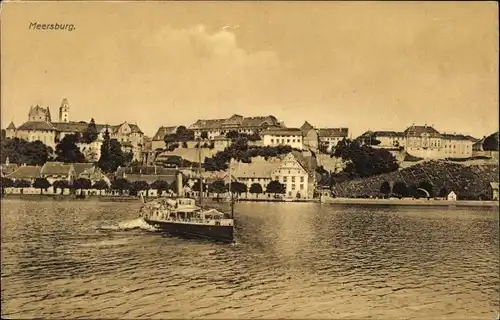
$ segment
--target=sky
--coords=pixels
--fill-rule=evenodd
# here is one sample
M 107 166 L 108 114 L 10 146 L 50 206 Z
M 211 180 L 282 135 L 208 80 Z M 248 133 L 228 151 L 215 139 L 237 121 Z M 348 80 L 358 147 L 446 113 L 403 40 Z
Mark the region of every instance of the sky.
M 441 132 L 470 134 L 479 137 L 498 131 L 498 6 L 495 2 L 218 2 L 3 2 L 1 9 L 1 124 L 3 129 L 12 121 L 18 126 L 27 120 L 30 105 L 50 106 L 52 117 L 56 121 L 62 99 L 67 98 L 70 105 L 70 120 L 115 124 L 124 122 L 135 123 L 151 137 L 159 126 L 190 125 L 198 119 L 227 118 L 234 114 L 249 116 L 273 115 L 290 127 L 299 127 L 306 121 L 317 127 L 348 127 L 354 137 L 368 130 L 403 130 L 411 124 L 432 125 Z M 31 23 L 73 25 L 72 31 L 30 29 Z

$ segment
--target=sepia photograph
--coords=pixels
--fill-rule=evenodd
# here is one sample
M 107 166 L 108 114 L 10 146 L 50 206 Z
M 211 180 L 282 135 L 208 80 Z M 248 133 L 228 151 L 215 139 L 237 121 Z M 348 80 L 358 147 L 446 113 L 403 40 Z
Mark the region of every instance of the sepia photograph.
M 500 320 L 499 115 L 499 8 L 494 1 L 17 1 L 0 3 L 0 115 L 1 319 L 450 319 Z

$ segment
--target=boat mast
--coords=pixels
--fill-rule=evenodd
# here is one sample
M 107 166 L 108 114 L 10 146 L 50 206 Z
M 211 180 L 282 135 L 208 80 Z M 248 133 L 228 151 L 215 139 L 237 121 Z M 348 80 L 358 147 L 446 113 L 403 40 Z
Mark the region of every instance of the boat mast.
M 203 195 L 203 184 L 201 170 L 201 151 L 200 147 L 201 143 L 201 138 L 202 137 L 198 138 L 198 157 L 199 163 L 198 170 L 199 188 L 199 195 L 200 207 L 202 207 Z
M 231 211 L 231 219 L 234 219 L 234 200 L 233 193 L 231 188 L 232 176 L 232 158 L 230 158 L 229 169 L 229 190 L 231 198 L 230 197 Z

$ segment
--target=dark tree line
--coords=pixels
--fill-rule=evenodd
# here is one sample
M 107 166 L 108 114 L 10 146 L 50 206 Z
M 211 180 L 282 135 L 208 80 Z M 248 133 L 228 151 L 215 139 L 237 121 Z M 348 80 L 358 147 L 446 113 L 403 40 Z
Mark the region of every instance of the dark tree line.
M 343 159 L 347 164 L 343 171 L 345 173 L 352 179 L 355 178 L 363 178 L 390 172 L 398 170 L 399 165 L 395 157 L 388 151 L 384 149 L 375 149 L 368 145 L 359 143 L 359 140 L 354 140 L 344 139 L 339 142 L 331 155 Z
M 277 157 L 278 155 L 290 153 L 293 149 L 289 146 L 266 147 L 248 146 L 248 140 L 245 138 L 237 138 L 231 145 L 223 150 L 218 152 L 212 158 L 205 158 L 204 166 L 207 171 L 219 171 L 228 169 L 228 165 L 231 158 L 245 163 L 251 163 L 251 158 L 260 156 L 267 159 L 271 157 Z

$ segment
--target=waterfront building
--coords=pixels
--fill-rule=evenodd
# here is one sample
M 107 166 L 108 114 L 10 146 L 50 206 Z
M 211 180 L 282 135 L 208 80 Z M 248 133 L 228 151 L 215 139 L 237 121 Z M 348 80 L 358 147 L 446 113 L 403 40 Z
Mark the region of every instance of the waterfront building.
M 272 181 L 272 172 L 280 166 L 281 162 L 280 158 L 271 158 L 268 160 L 266 160 L 262 157 L 253 157 L 251 163 L 246 163 L 235 161 L 233 165 L 233 174 L 236 180 L 243 183 L 247 186 L 247 190 L 250 190 L 251 184 L 257 183 L 261 185 L 263 191 L 265 192 L 268 183 Z
M 40 178 L 41 176 L 40 171 L 41 173 L 42 166 L 21 165 L 14 171 L 9 174 L 6 175 L 6 177 L 12 179 L 13 181 L 20 180 L 26 180 L 32 183 L 34 182 L 36 178 Z
M 65 135 L 79 133 L 81 133 L 88 128 L 88 123 L 84 121 L 75 122 L 70 120 L 70 108 L 67 98 L 62 100 L 59 110 L 59 118 L 57 122 L 52 121 L 51 115 L 49 107 L 31 106 L 28 116 L 28 121 L 16 127 L 12 121 L 6 129 L 6 138 L 12 138 L 16 137 L 31 142 L 36 141 L 40 141 L 55 150 L 57 143 L 63 139 Z M 120 124 L 107 126 L 103 124 L 96 124 L 96 128 L 98 132 L 98 143 L 92 144 L 88 146 L 79 145 L 80 149 L 92 154 L 96 153 L 100 154 L 100 146 L 99 141 L 102 141 L 104 134 L 107 128 L 111 139 L 117 139 L 122 145 L 124 151 L 133 152 L 133 160 L 140 160 L 143 143 L 143 133 L 137 125 L 124 122 Z
M 301 150 L 304 148 L 303 144 L 303 140 L 302 131 L 298 128 L 270 128 L 261 132 L 261 137 L 264 146 L 269 146 L 273 147 L 282 146 L 289 146 L 295 149 Z
M 315 178 L 314 176 L 300 158 L 299 154 L 296 152 L 291 152 L 284 156 L 279 166 L 271 172 L 271 179 L 276 180 L 285 185 L 286 190 L 285 193 L 285 198 L 300 198 L 302 199 L 313 198 L 313 194 L 315 186 Z
M 72 185 L 74 180 L 76 179 L 76 173 L 73 164 L 68 164 L 61 162 L 47 162 L 41 167 L 40 174 L 40 178 L 45 178 L 52 184 L 57 180 L 63 180 L 67 181 L 69 185 Z
M 259 133 L 263 130 L 273 127 L 285 127 L 282 123 L 277 120 L 277 118 L 271 115 L 267 116 L 251 117 L 245 117 L 236 114 L 226 119 L 220 119 L 198 120 L 188 128 L 194 131 L 196 138 L 201 136 L 202 132 L 206 132 L 210 140 L 217 136 L 224 135 L 230 131 L 235 131 L 242 133 L 251 134 L 255 132 Z
M 453 191 L 452 191 L 448 194 L 447 199 L 449 201 L 457 201 L 457 194 Z
M 491 192 L 490 197 L 491 200 L 498 201 L 499 199 L 499 183 L 497 182 L 490 182 L 490 188 Z

